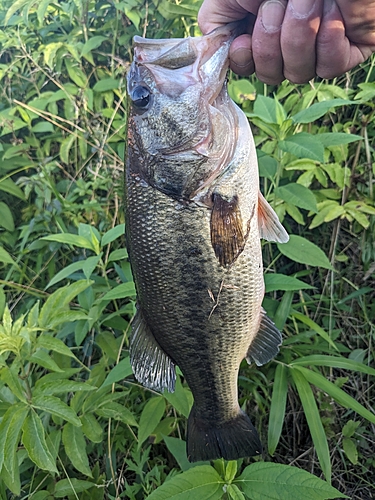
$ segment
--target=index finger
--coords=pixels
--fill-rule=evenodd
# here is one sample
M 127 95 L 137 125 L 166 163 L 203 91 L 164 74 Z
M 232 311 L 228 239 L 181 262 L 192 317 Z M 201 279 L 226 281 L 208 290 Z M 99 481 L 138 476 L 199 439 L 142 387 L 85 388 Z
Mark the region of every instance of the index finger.
M 262 1 L 263 0 L 204 0 L 204 1 L 198 13 L 198 24 L 203 34 L 206 34 L 218 27 L 234 21 L 238 21 L 243 19 L 250 13 L 256 14 Z

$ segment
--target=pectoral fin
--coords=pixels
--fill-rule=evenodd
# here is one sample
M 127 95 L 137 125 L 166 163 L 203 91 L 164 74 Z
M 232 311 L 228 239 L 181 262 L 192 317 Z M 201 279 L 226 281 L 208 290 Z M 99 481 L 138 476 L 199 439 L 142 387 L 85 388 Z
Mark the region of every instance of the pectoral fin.
M 213 193 L 213 205 L 211 219 L 211 242 L 216 256 L 222 266 L 227 267 L 233 264 L 243 250 L 248 236 L 248 234 L 244 233 L 241 214 L 238 203 L 238 199 L 235 195 L 230 201 L 225 200 L 220 194 Z
M 280 332 L 270 318 L 266 314 L 263 308 L 261 308 L 261 315 L 259 329 L 249 348 L 246 359 L 248 363 L 255 362 L 258 367 L 268 362 L 278 354 L 282 341 L 282 337 Z
M 259 229 L 260 237 L 270 241 L 282 243 L 285 243 L 290 239 L 286 231 L 280 222 L 278 216 L 263 196 L 261 192 L 259 192 L 258 201 L 258 217 Z
M 166 389 L 170 392 L 174 392 L 176 376 L 174 363 L 162 349 L 155 338 L 144 317 L 139 309 L 132 324 L 132 335 L 130 345 L 130 359 L 134 375 L 139 382 L 146 387 L 161 392 Z

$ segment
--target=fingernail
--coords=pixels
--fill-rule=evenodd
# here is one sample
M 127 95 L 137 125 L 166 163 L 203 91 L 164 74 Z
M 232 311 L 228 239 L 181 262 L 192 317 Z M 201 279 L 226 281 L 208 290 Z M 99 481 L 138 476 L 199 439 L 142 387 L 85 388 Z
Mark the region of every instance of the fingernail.
M 297 16 L 306 17 L 310 14 L 313 9 L 315 4 L 315 0 L 290 0 L 291 2 L 292 8 L 294 12 Z
M 274 33 L 280 30 L 284 18 L 285 8 L 284 4 L 276 0 L 269 0 L 263 4 L 262 9 L 261 15 L 261 19 L 264 29 L 269 33 Z
M 251 64 L 252 64 L 252 51 L 248 49 L 244 48 L 239 48 L 234 51 L 234 52 L 230 54 L 230 59 L 232 63 L 241 68 L 245 68 Z

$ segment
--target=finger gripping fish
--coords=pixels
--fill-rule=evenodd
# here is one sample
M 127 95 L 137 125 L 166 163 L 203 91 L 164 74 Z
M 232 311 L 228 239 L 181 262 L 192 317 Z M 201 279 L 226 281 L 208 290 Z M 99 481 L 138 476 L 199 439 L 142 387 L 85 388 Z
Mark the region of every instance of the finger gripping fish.
M 141 384 L 158 391 L 173 391 L 175 386 L 175 365 L 179 366 L 194 395 L 194 403 L 188 420 L 187 437 L 187 453 L 190 461 L 207 460 L 222 457 L 229 460 L 261 453 L 261 444 L 255 428 L 238 404 L 237 383 L 239 365 L 244 358 L 261 366 L 276 355 L 281 344 L 281 334 L 261 307 L 264 291 L 260 238 L 284 243 L 289 239 L 276 214 L 260 193 L 255 146 L 247 119 L 229 97 L 225 85 L 229 46 L 235 34 L 233 24 L 198 38 L 154 40 L 134 37 L 134 58 L 128 77 L 128 92 L 131 103 L 128 122 L 128 143 L 126 173 L 126 237 L 138 298 L 137 313 L 132 326 L 130 354 L 134 374 Z

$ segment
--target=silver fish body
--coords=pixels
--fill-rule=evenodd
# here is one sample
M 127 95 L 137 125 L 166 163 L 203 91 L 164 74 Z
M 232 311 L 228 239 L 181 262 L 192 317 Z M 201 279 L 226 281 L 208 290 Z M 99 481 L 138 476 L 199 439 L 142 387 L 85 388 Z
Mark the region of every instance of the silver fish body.
M 138 311 L 132 327 L 131 360 L 135 377 L 150 389 L 174 391 L 175 365 L 179 366 L 194 395 L 194 404 L 188 421 L 187 450 L 189 460 L 194 461 L 223 457 L 228 460 L 259 454 L 261 450 L 259 438 L 249 418 L 239 409 L 237 387 L 239 365 L 244 358 L 261 365 L 276 355 L 281 343 L 281 334 L 261 309 L 264 290 L 260 237 L 275 241 L 287 241 L 288 237 L 274 212 L 260 193 L 255 146 L 247 119 L 229 97 L 224 83 L 228 64 L 228 52 L 234 28 L 230 25 L 199 38 L 152 40 L 135 37 L 135 56 L 128 77 L 128 92 L 132 104 L 129 116 L 126 176 L 126 231 L 129 254 L 137 290 Z

